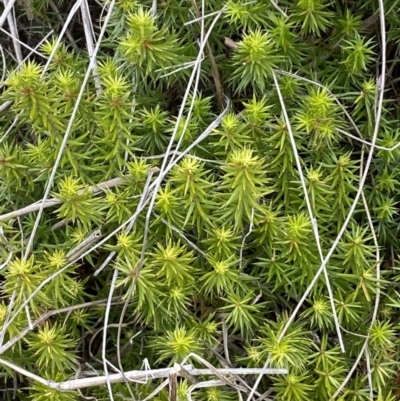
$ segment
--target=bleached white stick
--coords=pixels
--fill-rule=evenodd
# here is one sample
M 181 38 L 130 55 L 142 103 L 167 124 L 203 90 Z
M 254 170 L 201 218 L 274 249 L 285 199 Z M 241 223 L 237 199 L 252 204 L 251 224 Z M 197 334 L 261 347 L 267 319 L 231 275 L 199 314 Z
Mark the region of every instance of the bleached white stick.
M 296 163 L 298 172 L 302 186 L 305 199 L 317 246 L 321 262 L 323 263 L 324 258 L 321 245 L 317 221 L 314 215 L 308 193 L 308 190 L 303 173 L 301 163 L 291 125 L 280 88 L 275 74 L 273 71 L 273 77 L 283 112 L 292 147 L 292 148 Z M 326 283 L 333 316 L 337 334 L 339 342 L 342 352 L 345 352 L 345 349 L 341 333 L 340 326 L 336 311 L 332 288 L 331 288 L 329 276 L 325 264 L 323 271 Z
M 0 28 L 2 28 L 9 14 L 13 8 L 14 4 L 16 0 L 9 0 L 3 11 L 3 12 L 0 17 Z

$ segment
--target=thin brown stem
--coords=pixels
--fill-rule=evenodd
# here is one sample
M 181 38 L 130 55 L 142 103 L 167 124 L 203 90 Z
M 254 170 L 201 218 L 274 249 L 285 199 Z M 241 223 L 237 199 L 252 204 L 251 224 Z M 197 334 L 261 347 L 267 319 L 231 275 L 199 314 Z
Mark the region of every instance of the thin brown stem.
M 213 76 L 214 82 L 216 88 L 216 92 L 218 104 L 222 111 L 225 107 L 224 97 L 223 94 L 223 87 L 221 81 L 220 76 L 212 49 L 208 41 L 207 40 L 206 45 L 207 52 L 210 60 L 211 67 L 211 71 Z M 197 18 L 200 18 L 201 16 L 199 9 L 196 3 L 196 0 L 192 0 L 192 4 Z M 199 19 L 198 23 L 201 25 L 201 21 Z

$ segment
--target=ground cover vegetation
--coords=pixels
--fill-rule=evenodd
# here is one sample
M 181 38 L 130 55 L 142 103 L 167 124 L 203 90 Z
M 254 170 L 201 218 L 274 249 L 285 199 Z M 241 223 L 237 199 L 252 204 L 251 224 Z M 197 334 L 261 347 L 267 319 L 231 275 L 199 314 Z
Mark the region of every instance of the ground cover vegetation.
M 306 400 L 393 401 L 400 397 L 399 342 L 400 303 L 399 240 L 400 144 L 399 115 L 400 0 L 159 0 L 24 0 L 6 0 L 0 7 L 2 77 L 0 93 L 0 262 L 1 271 L 0 342 L 1 389 L 7 399 L 43 401 L 106 400 L 204 401 L 267 400 L 298 401 Z

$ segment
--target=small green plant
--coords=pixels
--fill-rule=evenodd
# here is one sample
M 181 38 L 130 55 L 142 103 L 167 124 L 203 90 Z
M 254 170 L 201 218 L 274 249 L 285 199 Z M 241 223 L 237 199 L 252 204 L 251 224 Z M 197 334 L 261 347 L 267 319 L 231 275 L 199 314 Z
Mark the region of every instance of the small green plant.
M 1 389 L 7 389 L 7 399 L 45 401 L 153 399 L 217 401 L 266 398 L 285 401 L 367 400 L 394 401 L 399 393 L 399 206 L 400 142 L 398 95 L 399 0 L 289 0 L 247 1 L 127 0 L 84 2 L 33 0 L 10 2 L 0 9 L 0 24 L 6 32 L 0 39 L 0 57 L 4 73 L 0 83 L 0 359 Z M 259 375 L 260 367 L 285 370 Z M 239 377 L 239 368 L 254 369 Z

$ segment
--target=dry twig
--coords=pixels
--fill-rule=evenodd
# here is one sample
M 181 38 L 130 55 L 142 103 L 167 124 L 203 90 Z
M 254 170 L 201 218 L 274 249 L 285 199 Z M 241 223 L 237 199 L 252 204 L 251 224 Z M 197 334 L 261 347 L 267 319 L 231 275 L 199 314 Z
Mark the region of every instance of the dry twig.
M 211 70 L 213 77 L 216 90 L 218 104 L 221 110 L 225 109 L 224 108 L 223 87 L 221 81 L 220 76 L 215 58 L 213 54 L 212 49 L 208 41 L 206 43 L 207 52 L 210 60 Z M 201 18 L 200 12 L 196 2 L 196 0 L 192 0 L 192 4 L 196 14 L 197 18 Z M 204 23 L 204 19 L 200 19 L 199 23 L 200 27 Z

